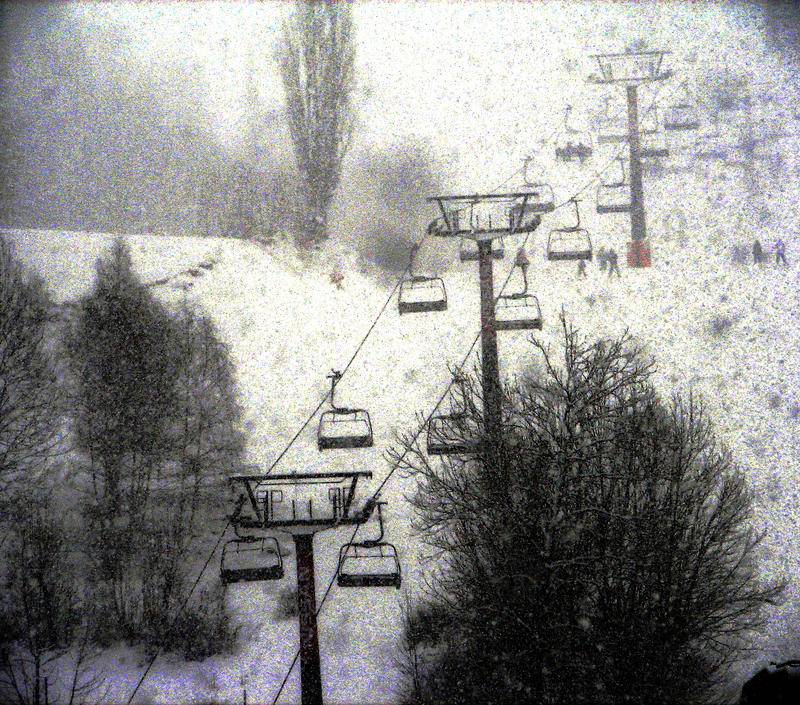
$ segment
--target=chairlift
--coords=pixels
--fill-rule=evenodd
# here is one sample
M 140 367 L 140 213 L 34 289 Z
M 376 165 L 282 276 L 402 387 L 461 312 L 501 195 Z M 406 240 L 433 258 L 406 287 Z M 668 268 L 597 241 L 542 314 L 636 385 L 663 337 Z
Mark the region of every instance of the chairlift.
M 618 157 L 615 161 L 619 163 L 621 175 L 618 180 L 607 183 L 603 183 L 598 187 L 597 194 L 597 201 L 596 210 L 598 214 L 623 213 L 630 212 L 631 206 L 630 185 L 627 183 L 625 173 L 624 158 Z
M 542 318 L 541 309 L 537 297 L 531 294 L 523 293 L 515 293 L 508 295 L 501 295 L 498 299 L 495 310 L 495 327 L 498 331 L 521 330 L 542 330 Z
M 334 399 L 335 387 L 343 375 L 334 369 L 331 374 L 327 376 L 331 381 L 330 403 L 332 408 L 322 413 L 318 427 L 317 442 L 318 450 L 364 448 L 373 446 L 373 432 L 369 413 L 364 409 L 337 407 Z
M 224 544 L 221 559 L 221 580 L 224 585 L 239 582 L 247 582 L 283 579 L 283 564 L 278 541 L 273 537 L 245 536 L 230 540 Z
M 573 128 L 569 124 L 569 116 L 573 107 L 568 105 L 565 110 L 564 127 L 564 134 L 558 139 L 555 151 L 555 156 L 558 161 L 567 162 L 578 161 L 581 165 L 594 154 L 590 135 Z
M 728 145 L 721 142 L 722 138 L 718 123 L 715 119 L 712 129 L 697 136 L 695 143 L 695 158 L 705 161 L 724 161 L 728 159 L 731 151 Z
M 523 173 L 524 182 L 526 189 L 530 189 L 527 200 L 525 204 L 525 213 L 543 214 L 552 212 L 555 208 L 555 202 L 553 190 L 549 184 L 529 177 L 528 168 L 532 158 L 527 156 L 524 160 Z
M 626 117 L 612 116 L 608 114 L 608 107 L 607 105 L 606 115 L 599 118 L 598 135 L 598 144 L 614 144 L 626 142 L 629 138 L 627 121 Z
M 471 406 L 467 393 L 465 378 L 459 373 L 455 373 L 454 382 L 460 389 L 461 399 L 461 408 L 446 414 L 435 414 L 429 420 L 427 426 L 427 455 L 473 454 L 479 450 L 480 440 L 470 422 L 472 416 L 469 412 L 476 412 Z
M 587 231 L 580 227 L 580 216 L 577 198 L 573 197 L 569 200 L 575 207 L 576 224 L 572 226 L 552 229 L 549 235 L 547 246 L 547 257 L 549 261 L 568 261 L 592 259 L 592 249 L 591 240 Z
M 447 297 L 445 285 L 441 278 L 416 275 L 412 273 L 419 245 L 415 244 L 410 251 L 409 277 L 402 281 L 398 293 L 398 309 L 400 314 L 409 313 L 437 312 L 447 310 Z
M 642 138 L 640 146 L 640 156 L 643 158 L 660 158 L 669 156 L 669 152 L 663 132 L 654 132 L 650 134 L 642 133 Z
M 383 540 L 384 534 L 384 527 L 381 508 L 386 502 L 375 502 L 378 512 L 380 533 L 377 539 L 358 542 L 348 542 L 340 548 L 337 578 L 337 584 L 341 587 L 394 587 L 399 590 L 401 583 L 401 567 L 395 546 Z
M 523 279 L 523 287 L 521 291 L 511 294 L 502 294 L 498 297 L 495 308 L 495 329 L 499 331 L 507 330 L 542 330 L 542 319 L 541 310 L 537 297 L 528 293 L 527 269 L 529 261 L 523 248 L 519 249 L 515 263 L 515 268 L 520 267 Z
M 663 124 L 665 131 L 691 131 L 699 129 L 700 125 L 699 117 L 695 106 L 687 102 L 682 102 L 674 105 L 667 109 L 664 116 Z
M 469 238 L 460 238 L 459 247 L 459 257 L 462 262 L 471 261 L 478 261 L 480 257 L 479 250 L 477 242 Z M 491 240 L 491 256 L 495 259 L 503 259 L 505 255 L 504 243 L 502 238 L 496 238 Z

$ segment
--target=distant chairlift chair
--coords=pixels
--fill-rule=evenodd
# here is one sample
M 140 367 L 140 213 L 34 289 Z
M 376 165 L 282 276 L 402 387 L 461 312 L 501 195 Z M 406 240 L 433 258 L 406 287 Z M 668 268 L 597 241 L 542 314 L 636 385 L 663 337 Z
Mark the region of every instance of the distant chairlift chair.
M 470 402 L 466 387 L 466 380 L 459 372 L 454 377 L 454 383 L 460 390 L 462 408 L 448 414 L 437 414 L 432 416 L 428 422 L 426 451 L 428 455 L 457 455 L 474 454 L 479 450 L 480 440 L 471 421 L 477 414 L 476 410 L 469 408 Z
M 542 214 L 553 212 L 555 209 L 555 202 L 553 190 L 550 185 L 529 175 L 529 167 L 532 157 L 525 157 L 523 167 L 523 177 L 526 190 L 529 191 L 527 200 L 524 209 L 525 213 Z
M 592 259 L 592 247 L 591 240 L 587 231 L 580 227 L 580 215 L 577 199 L 573 198 L 569 200 L 575 207 L 576 224 L 572 226 L 552 229 L 549 235 L 547 246 L 547 260 L 552 261 L 563 261 L 586 260 Z
M 443 280 L 438 277 L 417 276 L 413 274 L 414 264 L 419 245 L 415 243 L 410 252 L 409 277 L 402 282 L 398 294 L 398 309 L 400 314 L 409 313 L 437 312 L 447 310 L 447 294 Z
M 332 408 L 322 414 L 318 427 L 317 442 L 319 450 L 364 448 L 373 446 L 373 433 L 369 413 L 364 409 L 353 409 L 336 406 L 334 399 L 335 388 L 342 375 L 334 369 L 328 377 L 331 381 L 330 403 Z
M 565 111 L 564 128 L 564 135 L 558 140 L 555 151 L 555 156 L 557 160 L 564 162 L 578 161 L 582 165 L 593 153 L 592 143 L 589 135 L 571 127 L 569 124 L 569 116 L 572 108 L 568 105 Z
M 530 264 L 524 249 L 520 248 L 517 254 L 514 266 L 520 268 L 523 279 L 523 290 L 517 293 L 500 295 L 497 300 L 495 311 L 495 330 L 500 331 L 523 330 L 542 330 L 542 318 L 541 309 L 537 297 L 528 293 L 527 269 Z
M 229 541 L 224 544 L 221 559 L 221 580 L 224 585 L 239 582 L 246 582 L 270 580 L 279 580 L 284 576 L 282 559 L 277 539 L 270 537 L 244 536 Z
M 624 162 L 624 158 L 619 157 L 615 160 L 620 164 L 621 174 L 619 180 L 608 183 L 602 183 L 598 188 L 596 210 L 598 214 L 623 213 L 631 212 L 631 205 L 630 186 L 626 180 Z
M 664 114 L 663 126 L 666 131 L 691 131 L 700 129 L 700 121 L 697 108 L 691 100 L 689 92 L 684 89 L 685 98 L 669 107 Z
M 359 542 L 348 542 L 340 548 L 337 582 L 340 587 L 394 587 L 399 589 L 401 585 L 401 567 L 395 546 L 384 541 L 384 527 L 381 506 L 387 503 L 378 501 L 374 503 L 377 509 L 380 528 L 378 539 Z

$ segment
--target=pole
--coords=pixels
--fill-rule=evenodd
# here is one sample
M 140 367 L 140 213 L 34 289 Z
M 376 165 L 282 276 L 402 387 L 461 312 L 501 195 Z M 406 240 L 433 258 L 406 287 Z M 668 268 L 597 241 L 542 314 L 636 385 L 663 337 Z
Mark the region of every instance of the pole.
M 497 339 L 495 324 L 495 309 L 493 281 L 492 241 L 487 239 L 478 241 L 481 313 L 482 375 L 482 385 L 484 409 L 484 422 L 487 435 L 492 444 L 496 449 L 500 427 L 502 406 L 501 401 Z
M 323 705 L 316 607 L 313 542 L 313 534 L 294 534 L 297 572 L 301 679 L 301 705 Z
M 627 96 L 628 120 L 628 138 L 630 154 L 631 194 L 631 239 L 635 242 L 645 241 L 646 237 L 646 227 L 642 178 L 641 149 L 639 134 L 637 85 L 626 86 Z

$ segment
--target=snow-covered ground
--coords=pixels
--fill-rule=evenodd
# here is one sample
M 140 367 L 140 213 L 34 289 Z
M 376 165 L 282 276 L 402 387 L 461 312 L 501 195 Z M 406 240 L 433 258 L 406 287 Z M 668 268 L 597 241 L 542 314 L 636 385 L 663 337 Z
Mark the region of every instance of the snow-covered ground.
M 574 264 L 547 263 L 543 255 L 547 231 L 569 215 L 552 214 L 529 242 L 531 287 L 540 299 L 546 324 L 540 337 L 556 344 L 560 309 L 588 336 L 613 336 L 627 329 L 655 356 L 662 391 L 695 389 L 704 395 L 719 434 L 746 471 L 756 497 L 756 525 L 766 530 L 765 575 L 783 575 L 791 581 L 787 606 L 775 611 L 768 633 L 740 672 L 748 673 L 763 659 L 797 657 L 800 640 L 794 639 L 794 653 L 784 650 L 796 631 L 800 593 L 796 580 L 800 549 L 800 448 L 796 439 L 800 426 L 800 303 L 798 289 L 800 241 L 783 231 L 791 267 L 734 265 L 729 252 L 734 243 L 749 245 L 758 229 L 739 218 L 735 182 L 712 181 L 713 171 L 681 178 L 679 203 L 675 178 L 649 179 L 647 206 L 654 267 L 642 270 L 623 269 L 623 278 L 610 280 L 590 264 L 588 280 L 577 280 Z M 341 291 L 329 282 L 333 254 L 305 264 L 289 250 L 270 250 L 246 241 L 150 236 L 127 236 L 138 274 L 148 283 L 170 278 L 153 289 L 167 301 L 187 296 L 212 316 L 235 361 L 249 439 L 248 458 L 266 469 L 326 393 L 330 368 L 343 368 L 390 292 L 362 274 L 347 270 Z M 376 489 L 391 468 L 384 454 L 398 432 L 415 428 L 415 412 L 428 412 L 448 384 L 448 364 L 459 363 L 478 331 L 477 265 L 455 261 L 444 275 L 450 304 L 446 313 L 400 315 L 392 301 L 338 388 L 336 397 L 346 405 L 368 407 L 375 431 L 374 449 L 317 452 L 314 420 L 282 460 L 276 471 L 369 470 L 374 478 L 359 487 L 361 500 Z M 136 697 L 139 703 L 241 702 L 244 681 L 249 702 L 270 702 L 298 647 L 296 622 L 275 619 L 279 591 L 294 584 L 293 546 L 287 541 L 286 578 L 278 583 L 231 586 L 227 600 L 240 630 L 236 654 L 188 664 L 173 656 L 161 656 Z M 392 702 L 398 680 L 392 658 L 400 631 L 399 591 L 340 588 L 333 587 L 319 620 L 326 703 Z M 22 260 L 45 277 L 55 299 L 62 304 L 86 293 L 92 285 L 95 259 L 109 249 L 113 236 L 105 234 L 4 230 Z M 397 545 L 404 565 L 404 587 L 418 590 L 424 548 L 411 531 L 409 506 L 402 497 L 414 487 L 396 472 L 382 494 L 387 501 L 388 539 Z M 126 701 L 141 671 L 138 652 L 120 647 L 108 653 L 110 702 Z M 592 199 L 588 195 L 584 210 L 595 245 L 614 246 L 625 260 L 626 216 L 589 214 Z M 315 541 L 318 601 L 334 574 L 339 546 L 348 539 L 350 529 L 322 534 Z M 500 333 L 503 372 L 513 373 L 536 359 L 525 333 Z M 506 243 L 507 258 L 496 265 L 496 283 L 504 280 L 519 241 Z M 299 678 L 294 672 L 280 701 L 299 701 Z M 680 234 L 666 226 L 675 209 L 683 211 L 688 227 Z M 711 334 L 715 319 L 731 322 L 720 334 Z M 770 246 L 777 233 L 760 232 L 762 243 Z M 423 247 L 449 246 L 438 241 Z

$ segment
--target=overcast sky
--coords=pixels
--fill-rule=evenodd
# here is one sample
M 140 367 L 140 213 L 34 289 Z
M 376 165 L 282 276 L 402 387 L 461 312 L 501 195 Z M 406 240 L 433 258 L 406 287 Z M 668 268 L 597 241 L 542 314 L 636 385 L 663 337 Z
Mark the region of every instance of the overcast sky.
M 567 102 L 575 106 L 577 124 L 587 110 L 601 102 L 606 90 L 586 85 L 584 80 L 593 68 L 590 53 L 621 50 L 633 40 L 674 52 L 668 59 L 678 77 L 661 89 L 667 97 L 683 79 L 693 86 L 702 70 L 726 66 L 747 74 L 768 76 L 777 85 L 788 80 L 778 58 L 764 56 L 764 27 L 759 8 L 747 3 L 673 2 L 446 2 L 414 3 L 393 1 L 356 3 L 362 139 L 389 144 L 408 134 L 426 137 L 461 175 L 464 185 L 489 187 L 509 172 L 508 165 L 535 149 L 535 142 L 558 126 Z M 156 72 L 161 64 L 189 54 L 205 67 L 201 78 L 208 83 L 208 100 L 221 131 L 235 141 L 244 108 L 244 78 L 249 67 L 256 67 L 260 95 L 266 104 L 279 107 L 283 98 L 270 54 L 280 19 L 289 9 L 288 3 L 81 3 L 72 8 L 77 20 L 101 29 L 115 23 L 131 34 L 128 50 L 136 61 L 150 63 Z

